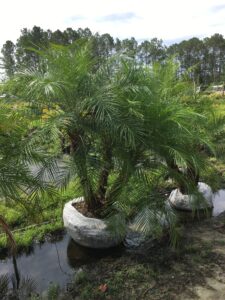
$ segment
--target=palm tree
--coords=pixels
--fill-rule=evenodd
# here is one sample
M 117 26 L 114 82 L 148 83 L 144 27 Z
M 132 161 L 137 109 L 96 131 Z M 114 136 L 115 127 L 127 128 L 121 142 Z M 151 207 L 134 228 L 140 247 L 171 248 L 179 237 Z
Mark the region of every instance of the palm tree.
M 193 102 L 194 96 L 192 90 L 192 85 L 183 78 L 179 78 L 177 75 L 178 66 L 171 59 L 163 64 L 156 63 L 150 68 L 137 66 L 131 60 L 124 63 L 121 72 L 122 76 L 119 80 L 119 84 L 116 89 L 121 97 L 128 99 L 134 116 L 138 116 L 136 122 L 141 130 L 135 141 L 136 166 L 140 162 L 145 161 L 144 167 L 146 167 L 146 162 L 147 158 L 152 157 L 151 162 L 157 162 L 157 167 L 162 166 L 166 171 L 168 176 L 176 180 L 178 185 L 181 190 L 195 189 L 200 176 L 200 172 L 205 170 L 206 166 L 206 150 L 212 154 L 215 154 L 213 143 L 213 134 L 223 122 L 222 118 L 217 118 L 212 113 L 211 109 L 206 109 L 201 115 L 194 105 L 190 105 L 191 99 Z M 211 112 L 213 119 L 210 126 L 209 112 Z M 121 85 L 124 77 L 126 80 L 126 85 Z
M 64 175 L 61 169 L 60 177 L 67 178 L 66 182 L 74 176 L 78 176 L 85 200 L 89 209 L 94 211 L 99 208 L 115 201 L 122 193 L 129 179 L 133 176 L 142 174 L 146 180 L 146 171 L 150 172 L 153 165 L 166 169 L 170 176 L 176 179 L 181 189 L 186 189 L 191 186 L 195 186 L 199 176 L 200 169 L 204 167 L 204 156 L 199 149 L 199 145 L 212 149 L 209 134 L 201 129 L 206 119 L 186 105 L 182 104 L 181 100 L 190 95 L 190 89 L 184 81 L 177 78 L 177 66 L 171 61 L 163 65 L 156 64 L 151 68 L 142 66 L 133 60 L 118 56 L 110 58 L 105 64 L 97 65 L 90 53 L 91 44 L 81 40 L 70 46 L 66 47 L 56 45 L 45 51 L 38 52 L 41 57 L 41 63 L 38 70 L 25 70 L 19 73 L 7 84 L 12 86 L 17 97 L 25 100 L 33 107 L 41 112 L 47 108 L 51 113 L 43 122 L 43 127 L 54 136 L 55 141 L 62 138 L 67 141 L 71 148 L 70 163 L 71 168 Z
M 135 220 L 138 228 L 147 233 L 152 232 L 156 234 L 162 232 L 162 220 L 165 215 L 173 230 L 173 215 L 166 211 L 162 196 L 157 189 L 157 184 L 160 178 L 173 178 L 181 190 L 190 193 L 196 190 L 196 184 L 201 172 L 206 166 L 206 150 L 213 153 L 212 138 L 207 130 L 207 118 L 194 110 L 187 100 L 193 98 L 191 87 L 183 78 L 177 78 L 177 66 L 171 60 L 162 65 L 156 64 L 151 68 L 142 66 L 133 60 L 118 56 L 110 58 L 105 64 L 96 64 L 90 53 L 91 44 L 80 41 L 68 47 L 54 46 L 47 50 L 39 53 L 41 57 L 41 63 L 38 70 L 30 69 L 22 71 L 16 75 L 13 79 L 5 84 L 5 89 L 17 97 L 13 102 L 20 103 L 22 98 L 27 108 L 46 116 L 39 121 L 41 125 L 35 129 L 36 141 L 50 140 L 55 143 L 63 139 L 70 146 L 70 155 L 60 170 L 55 169 L 57 176 L 56 180 L 65 185 L 76 175 L 79 179 L 85 200 L 90 210 L 99 213 L 99 208 L 104 208 L 109 215 L 116 211 L 129 216 L 136 216 Z M 18 177 L 27 179 L 30 187 L 33 179 L 29 172 L 29 166 L 21 164 L 25 175 Z M 111 223 L 117 232 L 122 228 L 123 219 L 121 215 Z M 22 181 L 19 186 L 28 184 Z M 24 149 L 33 143 L 28 143 Z M 21 151 L 30 153 L 32 146 L 29 151 Z
M 149 79 L 149 88 L 157 104 L 151 109 L 145 111 L 146 127 L 151 129 L 148 140 L 150 142 L 148 147 L 167 165 L 168 176 L 176 180 L 181 191 L 189 193 L 192 190 L 196 188 L 200 175 L 206 168 L 206 149 L 214 155 L 215 154 L 214 147 L 212 142 L 213 138 L 213 133 L 209 129 L 209 111 L 205 111 L 208 115 L 200 114 L 195 108 L 195 106 L 189 104 L 191 99 L 194 99 L 195 97 L 192 91 L 192 85 L 183 78 L 178 78 L 177 73 L 178 67 L 171 59 L 164 64 L 155 64 L 150 72 Z M 219 126 L 220 123 L 214 117 L 214 127 Z
M 126 87 L 122 89 L 121 93 L 132 102 L 131 107 L 143 122 L 142 127 L 142 134 L 143 140 L 135 140 L 135 159 L 131 165 L 133 169 L 130 180 L 131 184 L 119 198 L 116 204 L 123 212 L 133 215 L 138 214 L 134 221 L 142 231 L 146 232 L 158 231 L 162 230 L 162 223 L 165 224 L 163 219 L 168 218 L 168 222 L 173 226 L 174 215 L 167 210 L 162 196 L 157 188 L 157 182 L 162 178 L 172 178 L 182 192 L 189 194 L 194 192 L 198 196 L 197 188 L 197 184 L 202 173 L 207 170 L 209 164 L 208 159 L 208 155 L 215 155 L 215 149 L 213 141 L 213 135 L 224 123 L 224 118 L 217 117 L 210 109 L 201 110 L 202 114 L 199 113 L 192 87 L 184 78 L 178 78 L 176 65 L 170 60 L 162 65 L 156 64 L 151 68 L 148 67 L 135 69 L 133 62 L 127 62 L 123 74 L 128 73 L 130 78 L 132 77 L 130 89 L 126 82 Z M 124 175 L 124 183 L 128 180 Z M 136 73 L 136 86 L 134 79 Z
M 141 134 L 141 123 L 138 118 L 129 108 L 129 99 L 120 96 L 120 91 L 126 82 L 126 78 L 120 78 L 120 63 L 117 59 L 113 59 L 107 64 L 97 68 L 94 59 L 90 56 L 89 45 L 81 41 L 69 47 L 54 46 L 41 54 L 43 63 L 42 71 L 32 70 L 26 70 L 13 79 L 13 86 L 17 88 L 17 96 L 27 100 L 31 104 L 42 111 L 47 108 L 54 112 L 45 122 L 45 128 L 56 128 L 55 138 L 63 138 L 68 141 L 71 149 L 71 170 L 67 176 L 78 175 L 85 199 L 89 209 L 95 210 L 107 202 L 108 179 L 118 166 L 123 166 L 122 170 L 126 169 L 127 161 L 125 157 L 131 150 L 135 149 L 135 141 Z

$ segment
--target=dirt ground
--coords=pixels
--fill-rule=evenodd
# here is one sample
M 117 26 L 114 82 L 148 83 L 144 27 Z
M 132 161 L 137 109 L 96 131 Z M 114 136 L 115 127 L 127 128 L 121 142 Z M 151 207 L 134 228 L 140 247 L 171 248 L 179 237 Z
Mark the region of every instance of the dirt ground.
M 119 299 L 130 300 L 134 299 L 175 300 L 187 300 L 191 299 L 214 300 L 225 300 L 225 213 L 214 219 L 198 222 L 194 224 L 186 224 L 183 228 L 183 237 L 181 241 L 182 245 L 178 250 L 171 249 L 167 240 L 154 244 L 146 244 L 143 248 L 136 251 L 132 251 L 115 259 L 109 257 L 101 259 L 97 265 L 88 265 L 82 269 L 83 275 L 76 280 L 76 284 L 71 287 L 71 293 L 75 299 Z
M 204 256 L 202 262 L 202 263 L 196 265 L 200 274 L 198 272 L 194 278 L 196 278 L 190 286 L 189 283 L 186 289 L 179 295 L 177 295 L 177 299 L 182 299 L 187 300 L 191 299 L 214 300 L 225 300 L 225 224 L 225 214 L 223 214 L 214 220 L 205 222 L 193 227 L 187 235 L 191 242 L 193 247 L 200 248 L 204 249 L 204 244 L 208 253 L 211 258 L 207 265 L 207 254 L 204 261 Z M 200 283 L 199 280 L 200 278 L 197 278 L 198 273 L 202 278 Z M 201 250 L 200 255 L 201 257 Z

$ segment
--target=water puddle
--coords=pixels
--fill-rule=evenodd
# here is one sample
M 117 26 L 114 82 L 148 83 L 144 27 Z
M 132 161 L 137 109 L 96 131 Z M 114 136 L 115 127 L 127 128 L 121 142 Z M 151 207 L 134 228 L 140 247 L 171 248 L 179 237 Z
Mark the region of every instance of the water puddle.
M 124 249 L 119 247 L 113 250 L 112 249 L 104 250 L 95 250 L 86 248 L 78 245 L 66 234 L 62 236 L 61 241 L 53 242 L 46 242 L 43 244 L 38 244 L 34 246 L 31 253 L 18 255 L 16 260 L 18 269 L 21 277 L 29 277 L 35 280 L 39 292 L 45 291 L 52 282 L 58 284 L 62 287 L 68 283 L 74 275 L 74 271 L 78 270 L 82 265 L 98 261 L 100 258 L 108 256 L 112 257 L 116 256 L 120 256 Z M 5 274 L 14 275 L 13 259 L 9 257 L 4 259 L 0 259 L 0 276 Z
M 212 213 L 214 217 L 219 215 L 221 213 L 225 211 L 225 190 L 220 190 L 214 194 L 213 205 L 214 205 L 213 212 L 214 213 Z

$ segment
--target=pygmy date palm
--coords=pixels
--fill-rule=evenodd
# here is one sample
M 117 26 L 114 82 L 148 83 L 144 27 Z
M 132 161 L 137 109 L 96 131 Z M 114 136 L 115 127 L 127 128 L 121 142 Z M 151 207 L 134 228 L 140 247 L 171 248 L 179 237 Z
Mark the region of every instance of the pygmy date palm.
M 43 67 L 40 66 L 39 70 L 25 70 L 13 79 L 14 88 L 17 85 L 18 95 L 27 101 L 33 106 L 42 111 L 47 108 L 54 113 L 44 121 L 46 128 L 55 127 L 55 138 L 62 139 L 67 142 L 70 148 L 71 167 L 66 176 L 78 175 L 85 199 L 90 209 L 95 209 L 105 204 L 110 196 L 108 181 L 111 173 L 116 176 L 115 183 L 122 177 L 116 170 L 121 169 L 124 174 L 131 162 L 127 157 L 134 155 L 137 140 L 143 140 L 142 119 L 130 108 L 129 99 L 121 94 L 122 89 L 126 87 L 126 78 L 121 78 L 120 70 L 122 62 L 115 58 L 110 61 L 105 65 L 97 66 L 90 54 L 89 44 L 81 41 L 69 47 L 53 46 L 48 50 L 41 53 Z M 124 178 L 120 185 L 124 186 Z
M 44 122 L 44 127 L 56 129 L 51 131 L 54 135 L 55 140 L 60 139 L 67 143 L 70 148 L 70 162 L 71 168 L 64 173 L 62 167 L 58 178 L 78 176 L 85 200 L 90 209 L 94 210 L 117 199 L 132 176 L 141 176 L 145 180 L 151 172 L 159 167 L 164 170 L 177 180 L 181 188 L 189 186 L 199 178 L 195 176 L 204 165 L 204 158 L 197 145 L 204 145 L 211 148 L 210 138 L 202 128 L 205 118 L 180 102 L 183 96 L 189 96 L 190 89 L 186 86 L 185 82 L 177 78 L 176 65 L 170 61 L 165 65 L 156 65 L 152 68 L 142 66 L 133 60 L 119 57 L 113 57 L 103 64 L 97 64 L 91 55 L 90 44 L 83 41 L 78 41 L 69 47 L 53 46 L 47 50 L 39 53 L 41 58 L 41 63 L 38 70 L 24 70 L 12 79 L 12 84 L 17 92 L 17 96 L 25 100 L 38 110 L 47 109 L 52 112 Z

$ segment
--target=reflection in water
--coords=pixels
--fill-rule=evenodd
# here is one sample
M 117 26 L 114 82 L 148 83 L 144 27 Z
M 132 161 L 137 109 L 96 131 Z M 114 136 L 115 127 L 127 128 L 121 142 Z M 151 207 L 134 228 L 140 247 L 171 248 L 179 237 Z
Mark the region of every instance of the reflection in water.
M 76 243 L 71 239 L 70 240 L 67 247 L 67 255 L 68 263 L 72 268 L 76 268 L 81 266 L 82 265 L 91 263 L 96 261 L 104 257 L 117 257 L 121 256 L 124 251 L 124 247 L 122 245 L 120 246 L 108 249 L 94 249 L 88 248 L 81 246 Z
M 18 290 L 20 283 L 20 273 L 18 269 L 16 257 L 17 256 L 13 255 L 13 264 L 14 274 L 16 281 L 16 287 Z
M 20 270 L 22 277 L 28 277 L 34 279 L 37 284 L 38 290 L 41 291 L 46 290 L 49 284 L 53 282 L 57 283 L 61 286 L 65 285 L 70 278 L 73 273 L 73 271 L 67 262 L 66 248 L 69 241 L 69 237 L 65 234 L 62 240 L 54 243 L 47 242 L 43 244 L 39 244 L 35 245 L 31 254 L 22 254 L 17 257 L 17 261 L 18 269 Z M 0 275 L 6 274 L 10 275 L 14 273 L 13 266 L 11 258 L 7 258 L 1 261 L 0 262 Z M 56 249 L 56 244 L 57 246 L 57 252 Z
M 62 235 L 61 239 L 53 242 L 47 242 L 43 244 L 39 244 L 35 245 L 30 253 L 25 253 L 18 255 L 17 260 L 12 262 L 12 258 L 8 257 L 9 258 L 0 259 L 0 276 L 4 274 L 15 275 L 18 286 L 19 280 L 18 274 L 24 277 L 28 277 L 34 279 L 37 285 L 38 292 L 45 291 L 52 282 L 56 283 L 63 287 L 70 280 L 73 275 L 75 270 L 85 264 L 96 262 L 102 257 L 109 256 L 113 257 L 121 255 L 123 249 L 122 247 L 104 250 L 90 249 L 78 245 L 70 239 L 68 235 Z M 20 274 L 18 270 L 20 270 Z

